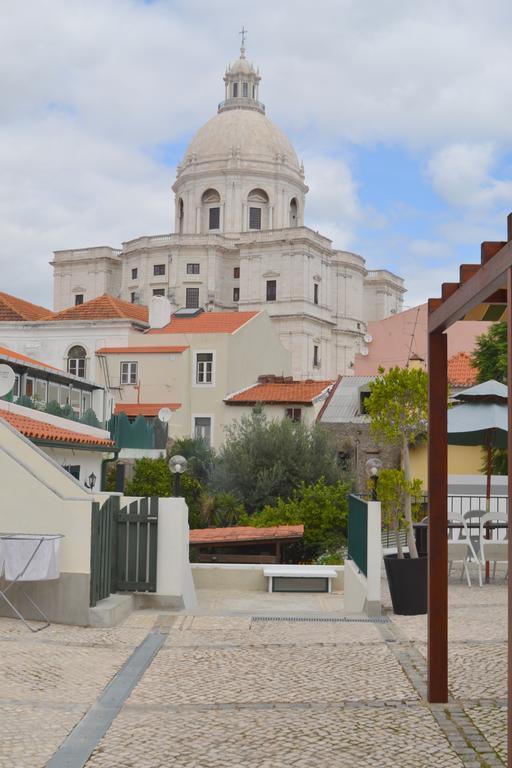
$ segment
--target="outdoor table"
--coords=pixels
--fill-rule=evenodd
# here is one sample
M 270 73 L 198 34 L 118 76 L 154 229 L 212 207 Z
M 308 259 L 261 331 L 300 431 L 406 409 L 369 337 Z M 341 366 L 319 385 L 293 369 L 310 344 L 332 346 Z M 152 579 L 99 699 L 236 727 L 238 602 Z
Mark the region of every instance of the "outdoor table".
M 41 631 L 50 625 L 50 620 L 44 612 L 23 589 L 22 593 L 45 622 L 43 626 L 34 628 L 29 624 L 20 611 L 7 596 L 7 592 L 18 582 L 32 582 L 58 579 L 60 575 L 59 556 L 60 544 L 63 534 L 37 534 L 9 533 L 0 535 L 0 575 L 8 582 L 6 587 L 0 590 L 0 595 L 6 602 L 19 619 L 33 632 Z

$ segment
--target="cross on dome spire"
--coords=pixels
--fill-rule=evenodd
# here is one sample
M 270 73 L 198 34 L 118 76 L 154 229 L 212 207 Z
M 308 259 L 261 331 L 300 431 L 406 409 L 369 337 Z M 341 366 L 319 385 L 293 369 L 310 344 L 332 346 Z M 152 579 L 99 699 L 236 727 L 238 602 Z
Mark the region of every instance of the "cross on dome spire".
M 240 58 L 245 58 L 245 45 L 246 35 L 248 31 L 245 28 L 243 24 L 241 31 L 239 33 L 241 36 Z

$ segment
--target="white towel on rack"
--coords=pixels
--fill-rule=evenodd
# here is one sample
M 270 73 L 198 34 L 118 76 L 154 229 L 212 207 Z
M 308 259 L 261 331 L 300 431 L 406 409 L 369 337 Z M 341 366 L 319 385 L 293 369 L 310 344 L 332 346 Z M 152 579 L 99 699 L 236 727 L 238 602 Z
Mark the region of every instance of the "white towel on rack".
M 48 537 L 25 534 L 18 534 L 1 539 L 1 545 L 0 562 L 3 556 L 6 581 L 33 581 L 57 579 L 60 575 L 59 557 L 60 543 L 60 537 Z

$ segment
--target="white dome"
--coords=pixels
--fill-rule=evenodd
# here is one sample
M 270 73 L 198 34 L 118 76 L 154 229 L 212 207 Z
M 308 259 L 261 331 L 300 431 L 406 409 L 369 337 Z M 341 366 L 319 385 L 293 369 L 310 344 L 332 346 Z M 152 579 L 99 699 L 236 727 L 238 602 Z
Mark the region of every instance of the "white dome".
M 242 160 L 259 160 L 275 162 L 277 158 L 285 161 L 288 165 L 300 172 L 299 163 L 294 148 L 284 133 L 261 112 L 251 109 L 231 109 L 219 113 L 207 122 L 196 134 L 185 153 L 185 163 L 187 157 L 194 156 L 199 162 L 220 157 L 228 157 L 238 152 Z

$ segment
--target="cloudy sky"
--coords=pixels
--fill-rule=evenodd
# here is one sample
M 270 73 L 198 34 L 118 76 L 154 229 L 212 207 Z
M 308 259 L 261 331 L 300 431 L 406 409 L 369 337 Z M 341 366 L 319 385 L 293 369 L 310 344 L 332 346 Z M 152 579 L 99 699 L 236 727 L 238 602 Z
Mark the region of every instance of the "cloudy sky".
M 477 260 L 482 239 L 505 239 L 506 215 L 512 210 L 512 121 L 509 114 L 512 92 L 512 5 L 509 0 L 268 0 L 245 4 L 235 0 L 0 0 L 2 15 L 0 30 L 0 249 L 2 276 L 1 290 L 52 306 L 51 251 L 104 244 L 118 247 L 124 239 L 171 231 L 171 191 L 176 165 L 195 131 L 214 113 L 223 93 L 222 75 L 227 62 L 237 57 L 241 24 L 248 28 L 247 56 L 259 65 L 263 78 L 260 93 L 270 117 L 287 132 L 304 161 L 309 191 L 305 223 L 332 238 L 335 246 L 361 252 L 371 268 L 386 267 L 405 277 L 409 290 L 405 303 L 410 306 L 438 293 L 441 281 L 456 279 L 459 262 Z

